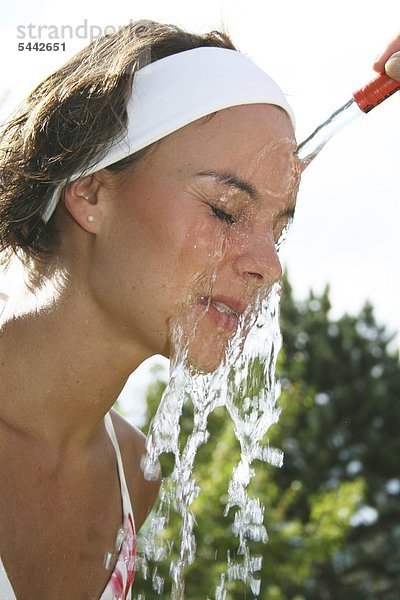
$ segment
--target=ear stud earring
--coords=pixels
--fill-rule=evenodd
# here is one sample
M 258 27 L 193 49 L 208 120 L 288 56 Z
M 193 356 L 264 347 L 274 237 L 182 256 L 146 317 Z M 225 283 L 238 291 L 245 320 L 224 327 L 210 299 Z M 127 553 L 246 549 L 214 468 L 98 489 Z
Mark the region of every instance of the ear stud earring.
M 94 221 L 94 216 L 92 215 L 88 215 L 87 218 L 87 222 L 91 223 L 92 222 Z

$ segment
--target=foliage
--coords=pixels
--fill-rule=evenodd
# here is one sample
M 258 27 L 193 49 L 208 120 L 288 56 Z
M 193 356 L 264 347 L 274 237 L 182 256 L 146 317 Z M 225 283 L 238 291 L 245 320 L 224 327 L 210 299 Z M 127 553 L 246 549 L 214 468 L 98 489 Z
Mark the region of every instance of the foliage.
M 284 343 L 278 369 L 283 388 L 280 401 L 283 411 L 279 423 L 270 430 L 268 443 L 284 450 L 285 460 L 281 469 L 259 462 L 255 467 L 256 474 L 249 487 L 250 495 L 258 496 L 266 507 L 265 522 L 269 535 L 268 545 L 252 544 L 252 552 L 263 554 L 261 598 L 274 600 L 329 599 L 339 600 L 398 599 L 400 587 L 400 436 L 400 368 L 398 355 L 389 350 L 391 338 L 375 320 L 372 307 L 367 303 L 356 317 L 345 315 L 335 322 L 329 318 L 329 288 L 319 297 L 311 293 L 305 302 L 294 301 L 289 281 L 285 277 L 281 320 Z M 228 414 L 221 408 L 214 412 L 209 422 L 210 440 L 199 451 L 196 462 L 196 478 L 203 491 L 195 503 L 197 551 L 196 562 L 187 570 L 185 599 L 213 598 L 220 574 L 226 570 L 227 552 L 235 553 L 238 541 L 232 532 L 233 514 L 223 517 L 229 477 L 239 457 L 239 449 Z M 154 414 L 165 384 L 156 381 L 148 389 L 148 415 Z M 228 584 L 228 599 L 236 600 L 253 597 L 247 588 L 236 582 Z M 147 598 L 156 597 L 150 583 L 137 580 L 135 594 L 145 593 Z M 182 419 L 182 435 L 186 436 L 191 428 L 191 413 L 188 405 Z M 172 521 L 167 534 L 170 539 L 178 539 L 179 522 Z M 171 456 L 162 458 L 163 473 L 170 473 L 173 468 Z M 167 587 L 160 598 L 170 598 Z M 160 566 L 166 576 L 168 566 Z

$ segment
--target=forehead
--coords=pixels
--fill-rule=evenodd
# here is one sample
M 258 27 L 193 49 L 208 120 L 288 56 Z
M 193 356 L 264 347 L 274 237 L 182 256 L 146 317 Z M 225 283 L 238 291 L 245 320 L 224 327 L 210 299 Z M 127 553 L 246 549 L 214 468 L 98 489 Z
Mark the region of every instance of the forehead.
M 294 132 L 290 119 L 283 109 L 272 105 L 257 104 L 234 107 L 219 111 L 209 119 L 201 119 L 183 128 L 164 138 L 153 156 L 161 168 L 184 177 L 189 176 L 196 172 L 210 170 L 230 171 L 251 181 L 261 193 L 282 193 L 296 172 L 295 141 Z

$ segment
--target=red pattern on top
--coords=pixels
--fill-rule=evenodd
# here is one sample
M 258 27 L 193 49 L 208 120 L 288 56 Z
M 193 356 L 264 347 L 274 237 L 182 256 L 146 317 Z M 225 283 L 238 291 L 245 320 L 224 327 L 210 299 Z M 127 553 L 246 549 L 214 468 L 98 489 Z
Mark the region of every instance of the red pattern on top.
M 129 592 L 135 577 L 136 553 L 136 540 L 132 516 L 129 514 L 125 517 L 123 526 L 126 532 L 116 564 L 105 591 L 107 597 L 107 592 L 111 592 L 113 600 L 127 600 Z

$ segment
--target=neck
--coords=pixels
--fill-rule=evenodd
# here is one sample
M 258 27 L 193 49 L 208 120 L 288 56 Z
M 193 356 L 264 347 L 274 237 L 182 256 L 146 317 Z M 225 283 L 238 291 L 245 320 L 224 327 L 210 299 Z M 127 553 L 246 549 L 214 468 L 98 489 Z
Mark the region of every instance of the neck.
M 110 410 L 130 374 L 149 354 L 126 331 L 113 325 L 111 317 L 105 314 L 91 302 L 81 288 L 75 289 L 70 283 L 59 290 L 52 284 L 39 293 L 24 292 L 10 299 L 2 319 L 0 353 L 0 394 L 1 400 L 0 417 L 5 423 L 15 429 L 46 440 L 50 444 L 61 447 L 87 443 L 98 430 L 105 414 Z

